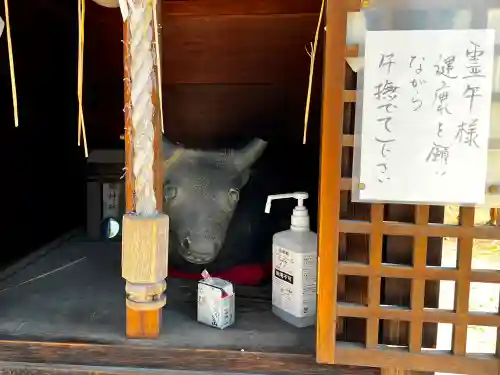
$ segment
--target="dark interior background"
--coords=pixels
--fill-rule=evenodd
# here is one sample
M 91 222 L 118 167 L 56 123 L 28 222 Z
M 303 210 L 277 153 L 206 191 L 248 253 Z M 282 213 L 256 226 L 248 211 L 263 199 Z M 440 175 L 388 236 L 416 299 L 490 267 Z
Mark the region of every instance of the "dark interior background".
M 317 58 L 308 146 L 302 146 L 302 132 L 309 66 L 305 46 L 313 41 L 321 0 L 164 0 L 162 13 L 164 114 L 166 137 L 193 147 L 219 147 L 233 144 L 239 140 L 260 136 L 281 145 L 275 152 L 277 158 L 282 157 L 284 172 L 292 174 L 301 163 L 313 179 L 317 177 L 317 166 L 321 81 L 321 50 Z M 4 143 L 0 150 L 0 159 L 4 163 L 1 189 L 3 205 L 2 246 L 0 253 L 0 263 L 10 263 L 66 232 L 85 223 L 85 160 L 82 148 L 77 147 L 77 1 L 57 0 L 9 1 L 19 108 L 19 128 L 14 128 L 8 60 L 6 31 L 0 39 L 0 138 Z M 89 149 L 123 147 L 120 135 L 123 131 L 123 108 L 122 23 L 119 10 L 103 8 L 88 0 L 85 38 L 84 109 Z M 5 19 L 2 4 L 0 14 Z

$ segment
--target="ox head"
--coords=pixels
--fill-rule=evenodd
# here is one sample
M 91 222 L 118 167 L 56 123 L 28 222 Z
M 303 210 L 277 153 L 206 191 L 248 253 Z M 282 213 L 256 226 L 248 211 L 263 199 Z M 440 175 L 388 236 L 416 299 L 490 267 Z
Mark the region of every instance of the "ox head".
M 250 167 L 257 161 L 265 149 L 267 142 L 260 139 L 255 139 L 246 146 L 239 150 L 207 151 L 192 149 L 187 149 L 164 140 L 165 171 L 164 190 L 165 199 L 164 210 L 170 217 L 170 251 L 178 251 L 188 262 L 196 264 L 207 264 L 214 260 L 217 256 L 224 243 L 227 228 L 235 210 L 239 199 L 239 191 L 247 182 L 249 178 Z

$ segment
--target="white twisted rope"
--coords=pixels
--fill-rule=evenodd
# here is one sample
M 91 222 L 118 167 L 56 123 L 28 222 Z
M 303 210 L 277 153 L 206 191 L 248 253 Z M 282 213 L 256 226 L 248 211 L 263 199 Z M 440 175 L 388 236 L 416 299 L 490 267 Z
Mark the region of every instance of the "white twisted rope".
M 147 1 L 134 1 L 129 3 L 130 7 L 129 24 L 129 32 L 131 69 L 130 70 L 131 92 L 132 127 L 134 132 L 133 143 L 133 172 L 135 179 L 135 185 L 136 213 L 146 215 L 152 215 L 156 213 L 156 200 L 154 188 L 154 173 L 153 169 L 154 155 L 154 140 L 155 134 L 153 122 L 154 107 L 152 101 L 152 94 L 156 79 L 154 72 L 155 53 L 152 47 L 153 39 L 152 14 L 153 15 L 152 7 L 147 5 Z

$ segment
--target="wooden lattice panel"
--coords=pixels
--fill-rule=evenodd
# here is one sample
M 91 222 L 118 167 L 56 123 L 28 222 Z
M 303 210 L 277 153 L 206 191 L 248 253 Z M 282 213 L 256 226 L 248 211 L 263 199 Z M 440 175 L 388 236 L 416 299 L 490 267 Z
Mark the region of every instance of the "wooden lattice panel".
M 500 317 L 497 313 L 469 312 L 469 293 L 472 282 L 500 284 L 500 271 L 471 269 L 473 244 L 473 239 L 500 239 L 500 230 L 496 227 L 474 227 L 474 208 L 460 208 L 460 225 L 429 224 L 429 206 L 417 206 L 415 214 L 415 224 L 405 224 L 384 221 L 384 205 L 374 203 L 371 207 L 371 222 L 340 221 L 340 231 L 346 233 L 370 233 L 370 255 L 369 264 L 340 261 L 338 265 L 338 275 L 352 275 L 369 277 L 368 306 L 338 302 L 337 316 L 367 319 L 365 345 L 354 346 L 351 344 L 336 342 L 335 363 L 378 366 L 383 367 L 388 366 L 415 370 L 465 373 L 498 374 L 499 364 L 497 357 L 490 355 L 466 355 L 467 327 L 471 325 L 496 327 L 500 327 Z M 438 237 L 458 237 L 457 268 L 439 267 L 430 267 L 426 265 L 427 249 L 427 240 L 429 236 Z M 382 239 L 384 235 L 410 235 L 414 237 L 413 258 L 413 266 L 406 266 L 382 263 Z M 425 280 L 455 280 L 455 311 L 424 308 Z M 426 323 L 448 323 L 453 325 L 452 352 L 422 351 L 422 326 Z M 411 302 L 409 307 L 383 306 L 380 302 L 381 278 L 411 279 L 412 285 Z M 381 346 L 379 342 L 379 325 L 381 319 L 405 321 L 409 322 L 411 328 L 408 348 L 390 349 L 386 346 Z
M 338 82 L 329 82 L 333 78 L 344 78 L 344 68 L 338 60 L 332 57 L 334 49 L 345 50 L 345 57 L 355 57 L 358 52 L 356 46 L 345 46 L 345 32 L 335 29 L 335 35 L 329 34 L 326 41 L 325 84 L 323 107 L 323 137 L 328 136 L 323 142 L 323 152 L 336 161 L 322 160 L 322 173 L 321 198 L 331 203 L 330 212 L 320 211 L 320 247 L 318 317 L 318 362 L 435 372 L 478 374 L 499 374 L 500 364 L 498 357 L 500 350 L 498 343 L 496 355 L 466 353 L 467 333 L 468 325 L 497 327 L 497 344 L 500 340 L 498 333 L 500 322 L 499 313 L 469 312 L 470 287 L 472 282 L 500 284 L 500 270 L 472 270 L 472 256 L 474 239 L 500 240 L 500 228 L 492 226 L 474 226 L 475 209 L 462 207 L 460 211 L 459 225 L 440 224 L 430 221 L 431 206 L 414 206 L 414 222 L 400 222 L 387 220 L 387 209 L 389 205 L 375 204 L 370 205 L 370 220 L 346 220 L 341 218 L 342 204 L 339 194 L 328 195 L 327 190 L 335 186 L 341 191 L 350 191 L 352 179 L 342 177 L 342 155 L 355 145 L 353 134 L 344 134 L 338 129 L 326 129 L 338 125 L 342 118 L 341 108 L 337 104 L 332 106 L 332 100 L 338 99 L 345 103 L 356 103 L 356 90 L 340 89 Z M 439 281 L 450 280 L 455 282 L 455 302 L 454 311 L 425 307 L 426 281 Z M 458 238 L 457 266 L 453 268 L 427 265 L 429 239 Z M 423 349 L 423 332 L 425 323 L 447 323 L 453 325 L 452 351 L 443 351 Z M 411 248 L 413 256 L 412 265 L 383 263 L 384 239 L 388 237 L 410 237 L 414 240 Z M 369 236 L 369 262 L 339 261 L 339 250 L 345 235 L 361 234 Z M 411 280 L 410 304 L 406 307 L 381 304 L 382 279 Z M 365 303 L 342 302 L 338 300 L 337 291 L 339 280 L 352 276 L 368 278 Z M 366 333 L 364 343 L 354 343 L 335 340 L 336 324 L 343 318 L 365 320 Z M 395 347 L 381 344 L 381 321 L 409 323 L 409 335 L 407 345 Z M 327 13 L 327 29 L 335 22 L 342 26 L 346 24 L 346 11 L 353 11 L 351 1 L 345 0 L 329 5 Z M 328 267 L 333 271 L 335 280 L 326 283 Z M 335 228 L 333 233 L 325 234 L 326 226 Z M 329 301 L 325 291 L 335 296 L 333 301 Z M 328 312 L 332 321 L 326 321 Z M 326 173 L 335 175 L 325 178 Z M 338 69 L 333 74 L 330 69 Z M 344 94 L 338 95 L 336 89 Z M 332 149 L 325 151 L 329 145 Z

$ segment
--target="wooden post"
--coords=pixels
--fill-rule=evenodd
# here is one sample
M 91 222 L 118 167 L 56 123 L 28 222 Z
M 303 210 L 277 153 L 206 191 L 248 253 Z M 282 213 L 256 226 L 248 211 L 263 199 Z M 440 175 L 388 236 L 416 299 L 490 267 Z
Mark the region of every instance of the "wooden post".
M 124 218 L 122 264 L 122 275 L 127 281 L 126 291 L 127 295 L 126 334 L 128 338 L 156 338 L 160 335 L 161 317 L 161 309 L 165 303 L 164 291 L 166 286 L 168 251 L 168 217 L 161 215 L 163 195 L 162 156 L 162 142 L 158 91 L 161 84 L 158 80 L 158 69 L 155 52 L 155 34 L 153 18 L 153 4 L 157 2 L 157 13 L 161 14 L 161 1 L 145 1 L 135 0 L 129 7 L 129 14 L 123 26 L 124 56 L 125 143 L 126 163 L 126 202 L 127 214 Z
M 320 183 L 320 202 L 318 223 L 319 227 L 318 250 L 318 277 L 317 286 L 318 292 L 316 348 L 316 359 L 318 363 L 331 364 L 335 363 L 335 353 L 337 314 L 337 274 L 332 274 L 331 269 L 335 269 L 338 262 L 339 240 L 340 189 L 341 177 L 343 121 L 344 104 L 343 97 L 345 77 L 345 57 L 340 51 L 345 51 L 346 30 L 348 9 L 346 0 L 328 0 L 326 4 L 326 22 L 323 85 L 321 138 Z

